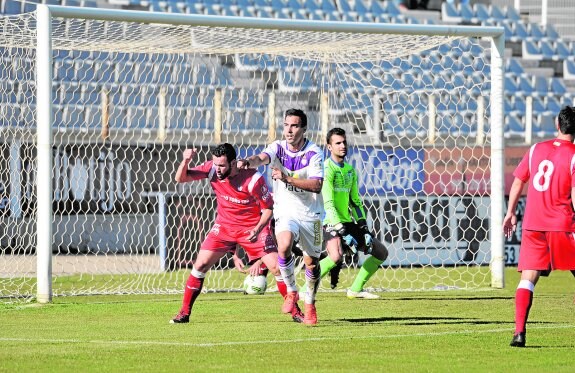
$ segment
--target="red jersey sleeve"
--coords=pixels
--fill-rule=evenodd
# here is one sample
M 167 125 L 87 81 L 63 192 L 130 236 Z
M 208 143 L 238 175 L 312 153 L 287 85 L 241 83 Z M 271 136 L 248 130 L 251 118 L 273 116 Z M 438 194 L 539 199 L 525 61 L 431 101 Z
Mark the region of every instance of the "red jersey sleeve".
M 515 177 L 526 183 L 529 181 L 530 177 L 530 173 L 529 160 L 531 151 L 531 147 L 530 151 L 525 154 L 521 161 L 518 165 L 513 174 Z
M 252 195 L 256 200 L 261 209 L 272 209 L 274 203 L 273 198 L 270 192 L 264 177 L 257 171 L 252 177 L 249 187 Z
M 187 172 L 187 176 L 191 178 L 193 180 L 200 180 L 205 178 L 209 178 L 213 173 L 213 163 L 212 161 L 208 161 L 192 168 L 190 168 L 185 172 Z

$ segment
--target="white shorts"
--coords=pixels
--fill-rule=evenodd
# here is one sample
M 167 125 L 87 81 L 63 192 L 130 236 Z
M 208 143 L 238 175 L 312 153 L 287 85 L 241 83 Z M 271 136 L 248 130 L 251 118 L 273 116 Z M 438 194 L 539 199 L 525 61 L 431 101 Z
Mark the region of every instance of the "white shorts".
M 282 217 L 284 216 L 275 218 L 275 233 L 276 235 L 281 232 L 288 231 L 294 235 L 294 240 L 299 242 L 301 248 L 304 254 L 318 259 L 322 250 L 322 225 L 320 219 L 307 221 L 303 221 L 292 217 Z

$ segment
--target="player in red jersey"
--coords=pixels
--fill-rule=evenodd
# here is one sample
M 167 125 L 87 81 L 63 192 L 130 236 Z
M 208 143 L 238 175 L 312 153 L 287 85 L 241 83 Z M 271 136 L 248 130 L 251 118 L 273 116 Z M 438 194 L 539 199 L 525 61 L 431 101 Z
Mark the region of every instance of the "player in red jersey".
M 187 323 L 194 303 L 201 291 L 206 272 L 228 252 L 233 252 L 237 245 L 241 245 L 246 252 L 250 261 L 261 259 L 271 272 L 275 275 L 279 292 L 284 296 L 288 291 L 279 271 L 278 264 L 277 247 L 268 224 L 272 216 L 273 200 L 263 176 L 255 170 L 238 169 L 236 163 L 236 152 L 232 145 L 225 143 L 215 147 L 211 152 L 213 159 L 190 169 L 190 163 L 196 154 L 196 149 L 186 149 L 183 154 L 183 160 L 176 173 L 176 181 L 180 183 L 208 179 L 215 193 L 217 202 L 217 217 L 210 231 L 202 244 L 185 287 L 182 306 L 179 312 L 170 322 L 175 323 Z
M 514 173 L 515 178 L 510 191 L 507 213 L 503 222 L 503 232 L 508 237 L 516 230 L 517 222 L 515 210 L 524 185 L 528 183 L 527 202 L 522 227 L 522 239 L 518 265 L 521 277 L 515 296 L 515 332 L 510 345 L 514 347 L 525 347 L 526 324 L 529 311 L 532 304 L 534 288 L 541 274 L 545 276 L 552 270 L 575 270 L 575 146 L 573 142 L 575 138 L 575 108 L 567 106 L 560 111 L 556 124 L 559 134 L 556 139 L 541 142 L 533 145 L 517 167 Z

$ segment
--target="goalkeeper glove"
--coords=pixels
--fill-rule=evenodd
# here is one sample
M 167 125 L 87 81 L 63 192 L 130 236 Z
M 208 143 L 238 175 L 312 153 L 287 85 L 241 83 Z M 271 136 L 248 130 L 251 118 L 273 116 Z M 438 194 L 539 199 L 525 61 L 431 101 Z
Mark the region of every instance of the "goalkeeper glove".
M 355 253 L 356 253 L 356 247 L 358 244 L 354 237 L 346 231 L 345 226 L 341 223 L 339 223 L 334 226 L 334 228 L 337 233 L 343 240 L 346 245 L 350 247 L 351 250 Z
M 368 228 L 367 223 L 365 219 L 358 220 L 358 224 L 360 228 L 364 235 L 365 244 L 368 249 L 368 255 L 371 251 L 371 249 L 373 242 L 373 237 L 371 233 Z

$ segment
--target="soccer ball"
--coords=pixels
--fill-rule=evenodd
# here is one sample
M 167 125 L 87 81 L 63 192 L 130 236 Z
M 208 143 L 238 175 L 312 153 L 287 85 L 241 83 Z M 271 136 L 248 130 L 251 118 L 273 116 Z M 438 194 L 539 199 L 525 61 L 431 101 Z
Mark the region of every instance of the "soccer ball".
M 265 293 L 267 286 L 267 281 L 266 277 L 262 275 L 254 276 L 248 275 L 245 279 L 243 285 L 244 294 L 249 295 L 262 295 Z

